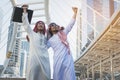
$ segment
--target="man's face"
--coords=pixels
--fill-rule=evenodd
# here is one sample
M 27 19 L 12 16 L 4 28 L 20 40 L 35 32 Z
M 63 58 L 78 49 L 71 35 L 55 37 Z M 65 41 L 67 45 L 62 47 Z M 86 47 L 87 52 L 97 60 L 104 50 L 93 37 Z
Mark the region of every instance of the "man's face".
M 51 26 L 51 30 L 52 32 L 56 31 L 56 27 L 55 26 Z
M 57 32 L 58 30 L 58 29 L 57 25 L 53 23 L 51 26 L 51 32 Z
M 37 29 L 40 30 L 44 30 L 44 23 L 40 22 L 37 24 Z

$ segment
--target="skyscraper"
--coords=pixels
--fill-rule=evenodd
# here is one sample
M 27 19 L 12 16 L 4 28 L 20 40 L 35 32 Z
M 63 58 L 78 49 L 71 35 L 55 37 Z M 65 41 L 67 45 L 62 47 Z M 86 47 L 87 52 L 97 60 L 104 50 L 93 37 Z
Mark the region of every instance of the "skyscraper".
M 28 41 L 24 40 L 21 41 L 21 46 L 20 59 L 20 75 L 21 77 L 25 77 L 26 75 L 26 69 L 29 55 L 29 45 Z

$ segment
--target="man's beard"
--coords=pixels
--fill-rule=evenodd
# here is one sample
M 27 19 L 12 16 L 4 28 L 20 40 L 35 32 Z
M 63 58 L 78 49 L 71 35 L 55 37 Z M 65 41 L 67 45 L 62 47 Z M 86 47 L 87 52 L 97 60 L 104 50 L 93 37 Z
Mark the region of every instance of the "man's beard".
M 44 29 L 40 29 L 37 31 L 42 32 L 44 31 Z
M 58 30 L 54 30 L 51 32 L 56 32 L 57 34 Z
M 39 29 L 39 31 L 43 31 L 45 29 Z

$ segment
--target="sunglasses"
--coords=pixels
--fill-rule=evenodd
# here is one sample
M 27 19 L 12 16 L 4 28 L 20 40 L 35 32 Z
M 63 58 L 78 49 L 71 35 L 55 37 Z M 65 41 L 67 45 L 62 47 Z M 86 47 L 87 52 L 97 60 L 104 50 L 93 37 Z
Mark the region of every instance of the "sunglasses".
M 58 26 L 54 23 L 50 24 L 50 26 L 54 27 Z

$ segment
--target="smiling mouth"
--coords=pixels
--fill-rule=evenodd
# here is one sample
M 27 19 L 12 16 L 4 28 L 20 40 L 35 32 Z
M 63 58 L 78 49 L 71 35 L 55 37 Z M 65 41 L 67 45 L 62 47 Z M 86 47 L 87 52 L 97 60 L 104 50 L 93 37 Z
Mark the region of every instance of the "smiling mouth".
M 58 32 L 58 30 L 54 30 L 51 32 Z
M 43 27 L 41 24 L 40 27 Z
M 39 28 L 39 30 L 43 30 L 43 28 Z

